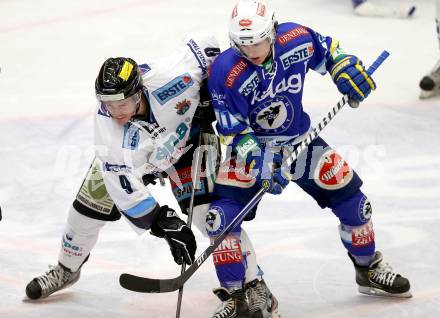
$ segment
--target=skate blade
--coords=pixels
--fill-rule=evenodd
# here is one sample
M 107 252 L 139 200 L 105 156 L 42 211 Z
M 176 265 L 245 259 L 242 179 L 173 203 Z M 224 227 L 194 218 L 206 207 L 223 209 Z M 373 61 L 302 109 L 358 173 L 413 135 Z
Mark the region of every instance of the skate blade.
M 263 313 L 260 311 L 254 313 L 249 317 L 253 318 L 255 317 L 268 318 L 281 318 L 281 314 L 279 312 L 277 307 L 276 309 L 272 311 L 269 313 L 268 311 L 264 311 L 264 313 Z
M 279 313 L 278 309 L 275 309 L 271 314 L 270 318 L 281 318 L 281 314 Z
M 440 89 L 433 89 L 435 90 L 427 91 L 422 90 L 420 93 L 419 97 L 421 100 L 428 99 L 440 96 Z
M 281 314 L 279 313 L 278 306 L 278 301 L 275 296 L 272 295 L 271 309 L 271 314 L 269 318 L 281 318 Z
M 397 294 L 389 293 L 385 291 L 375 288 L 371 287 L 367 287 L 359 286 L 358 291 L 363 294 L 371 296 L 385 297 L 398 298 L 410 298 L 413 296 L 412 295 L 409 291 L 402 293 Z

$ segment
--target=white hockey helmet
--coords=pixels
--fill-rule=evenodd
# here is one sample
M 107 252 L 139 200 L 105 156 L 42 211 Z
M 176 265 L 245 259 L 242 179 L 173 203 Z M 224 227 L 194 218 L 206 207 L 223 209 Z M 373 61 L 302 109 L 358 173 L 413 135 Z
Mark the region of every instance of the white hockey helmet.
M 264 0 L 239 0 L 239 1 L 234 8 L 229 23 L 229 35 L 231 46 L 239 49 L 238 45 L 254 45 L 268 38 L 272 45 L 275 40 L 275 28 L 276 22 L 274 12 Z

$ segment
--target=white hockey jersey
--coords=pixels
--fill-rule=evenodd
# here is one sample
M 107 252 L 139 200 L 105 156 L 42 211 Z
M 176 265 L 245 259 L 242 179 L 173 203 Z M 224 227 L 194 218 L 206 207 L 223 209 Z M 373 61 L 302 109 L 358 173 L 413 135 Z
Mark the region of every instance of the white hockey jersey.
M 116 205 L 123 213 L 131 218 L 141 218 L 151 212 L 156 206 L 156 201 L 142 181 L 142 176 L 148 173 L 166 171 L 172 175 L 173 165 L 185 151 L 184 147 L 189 137 L 191 122 L 199 102 L 199 91 L 202 80 L 207 77 L 208 68 L 219 51 L 217 40 L 213 37 L 193 36 L 184 41 L 184 46 L 175 54 L 164 59 L 139 65 L 143 77 L 144 93 L 149 101 L 149 109 L 145 118 L 133 120 L 122 126 L 114 121 L 103 106 L 99 104 L 95 118 L 95 134 L 96 156 L 101 161 L 104 182 L 110 196 Z

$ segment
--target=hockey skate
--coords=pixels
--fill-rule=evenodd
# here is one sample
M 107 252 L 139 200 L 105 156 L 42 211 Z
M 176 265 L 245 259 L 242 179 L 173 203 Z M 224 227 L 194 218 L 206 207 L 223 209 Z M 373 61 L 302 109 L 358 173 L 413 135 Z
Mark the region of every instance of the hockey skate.
M 213 290 L 214 294 L 222 301 L 222 305 L 218 308 L 212 318 L 249 318 L 249 309 L 245 294 L 242 290 L 231 292 L 225 288 L 221 287 Z
M 270 291 L 264 281 L 264 280 L 258 281 L 260 280 L 256 279 L 251 282 L 247 283 L 245 287 L 245 292 L 248 300 L 250 316 L 252 318 L 282 318 L 278 311 L 278 302 L 277 300 Z
M 49 270 L 45 274 L 35 278 L 26 286 L 26 294 L 28 298 L 35 300 L 48 297 L 50 295 L 55 292 L 68 287 L 79 281 L 81 268 L 75 272 L 71 271 L 60 263 L 58 265 L 54 266 L 49 265 Z
M 349 254 L 348 254 L 355 267 L 356 273 L 356 281 L 359 286 L 359 292 L 364 294 L 377 296 L 408 298 L 413 297 L 409 291 L 410 289 L 410 284 L 407 278 L 404 277 L 399 274 L 393 272 L 391 267 L 388 263 L 384 263 L 381 252 L 376 251 L 372 263 L 368 266 L 361 266 L 357 265 L 354 258 Z
M 422 78 L 419 85 L 421 89 L 420 98 L 421 99 L 425 99 L 430 98 L 436 96 L 440 96 L 440 58 L 439 60 L 430 73 Z

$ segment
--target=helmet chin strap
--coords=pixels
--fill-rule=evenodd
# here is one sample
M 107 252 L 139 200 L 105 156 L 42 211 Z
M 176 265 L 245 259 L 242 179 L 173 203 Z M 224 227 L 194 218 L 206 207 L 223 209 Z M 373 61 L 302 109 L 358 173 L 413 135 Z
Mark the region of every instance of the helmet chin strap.
M 272 67 L 273 57 L 273 46 L 270 51 L 266 58 L 261 65 L 263 67 L 264 67 L 267 72 L 269 72 L 271 71 L 273 66 Z
M 133 117 L 137 115 L 139 111 L 141 103 L 139 102 L 138 102 L 135 110 L 132 116 Z
M 143 93 L 143 90 L 140 90 L 138 94 L 139 98 L 137 102 L 136 103 L 136 107 L 137 105 L 134 115 L 131 117 L 138 116 L 136 115 L 144 116 L 148 114 L 149 113 L 148 109 L 149 105 L 149 101 L 147 95 Z M 141 110 L 142 103 L 144 103 L 145 107 L 144 113 L 140 114 L 139 113 Z
M 137 94 L 136 108 L 133 115 L 132 116 L 132 117 L 137 115 L 140 109 L 142 100 L 141 92 L 139 91 Z

